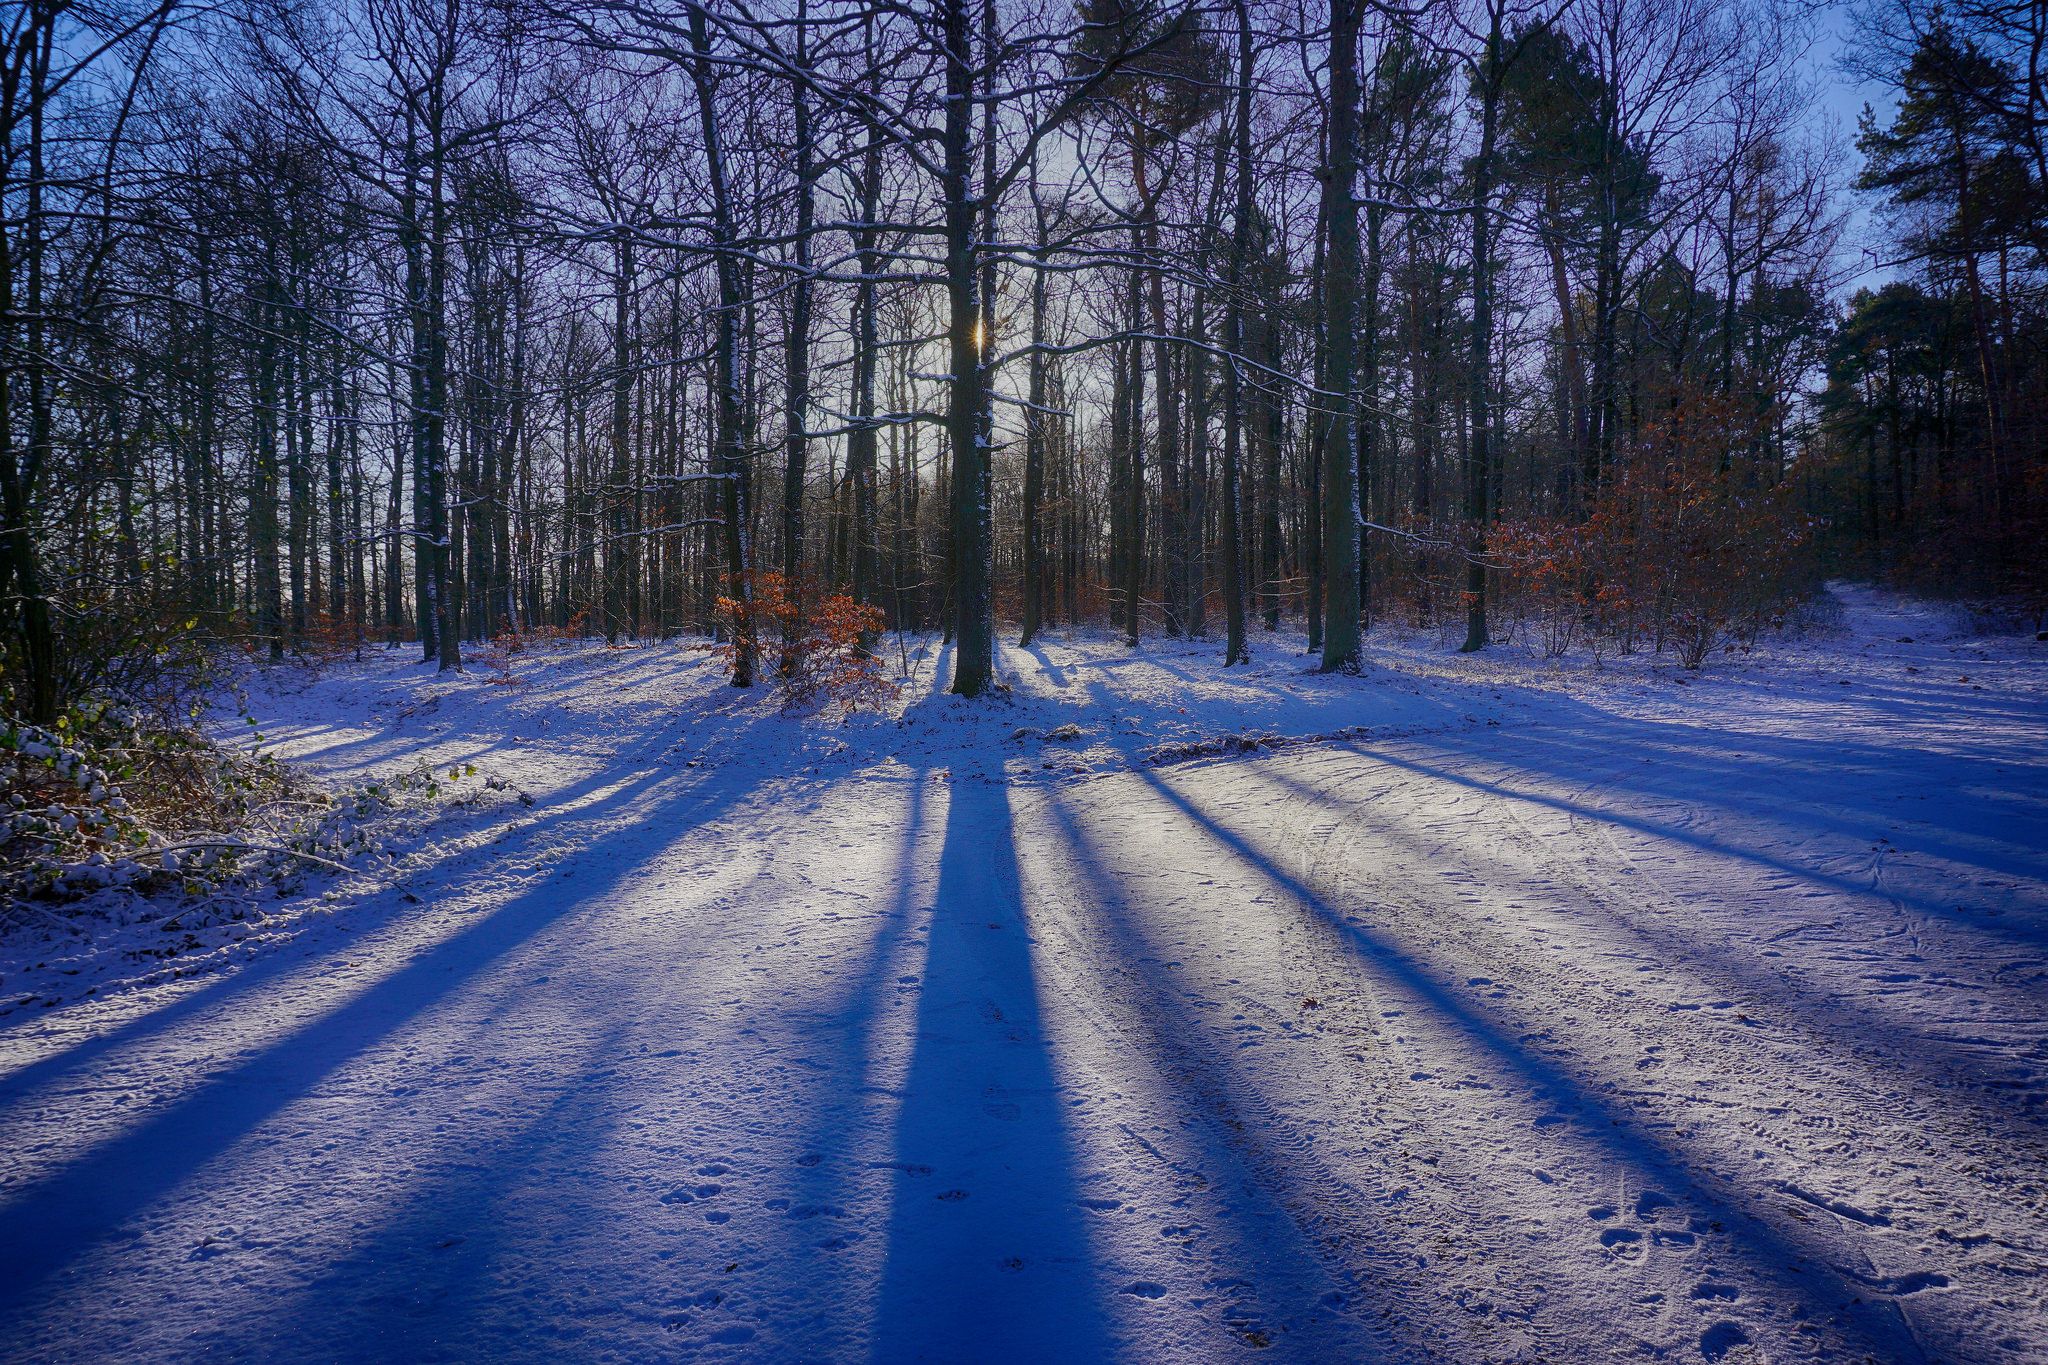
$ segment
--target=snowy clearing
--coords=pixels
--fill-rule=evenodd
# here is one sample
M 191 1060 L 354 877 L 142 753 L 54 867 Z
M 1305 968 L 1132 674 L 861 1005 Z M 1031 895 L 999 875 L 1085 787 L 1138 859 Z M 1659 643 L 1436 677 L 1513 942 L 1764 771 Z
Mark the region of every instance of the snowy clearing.
M 945 660 L 928 655 L 896 713 L 837 722 L 781 716 L 687 647 L 538 650 L 449 682 L 394 654 L 279 683 L 255 700 L 262 731 L 286 755 L 340 781 L 414 763 L 471 764 L 528 794 L 425 832 L 391 872 L 316 885 L 255 935 L 228 926 L 195 948 L 195 974 L 154 985 L 120 952 L 56 960 L 41 943 L 4 944 L 0 1028 L 0 1355 L 11 1360 L 1004 1359 L 1603 1360 L 2048 1361 L 2048 644 L 1977 634 L 1943 611 L 1840 585 L 1841 626 L 1688 676 L 1645 659 L 1557 669 L 1513 649 L 1462 660 L 1425 641 L 1375 642 L 1365 677 L 1315 677 L 1288 640 L 1255 636 L 1256 665 L 1224 676 L 1214 646 L 1060 638 L 1002 655 L 1007 697 L 966 704 L 937 691 Z

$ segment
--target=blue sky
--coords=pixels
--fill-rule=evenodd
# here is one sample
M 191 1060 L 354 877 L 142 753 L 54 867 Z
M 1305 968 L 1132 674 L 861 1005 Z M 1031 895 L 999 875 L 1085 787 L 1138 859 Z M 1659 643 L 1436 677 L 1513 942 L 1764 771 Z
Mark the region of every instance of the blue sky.
M 1843 60 L 1854 37 L 1855 7 L 1842 2 L 1820 6 L 1815 44 L 1807 57 L 1821 91 L 1820 105 L 1824 115 L 1837 125 L 1840 135 L 1853 143 L 1859 114 L 1867 103 L 1883 118 L 1893 103 L 1891 89 L 1881 84 L 1863 82 L 1843 68 Z M 1844 265 L 1850 276 L 1843 289 L 1879 285 L 1896 274 L 1896 270 L 1875 267 L 1876 254 L 1867 245 L 1872 223 L 1866 196 L 1852 193 L 1853 209 Z M 1851 152 L 1851 166 L 1860 165 L 1860 158 Z

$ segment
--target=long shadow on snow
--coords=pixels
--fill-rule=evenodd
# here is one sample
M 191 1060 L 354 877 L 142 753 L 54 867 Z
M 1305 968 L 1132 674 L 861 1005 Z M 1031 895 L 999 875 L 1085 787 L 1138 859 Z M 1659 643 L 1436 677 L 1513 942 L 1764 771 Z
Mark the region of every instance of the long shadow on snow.
M 1675 723 L 1634 723 L 1598 715 L 1599 735 L 1556 724 L 1516 731 L 1529 742 L 1513 768 L 1552 785 L 1553 791 L 1528 790 L 1451 771 L 1447 759 L 1436 763 L 1374 750 L 1356 750 L 1396 767 L 1484 794 L 1519 801 L 1736 860 L 1855 896 L 1880 895 L 1918 913 L 2035 948 L 2048 947 L 2048 924 L 1968 917 L 1944 900 L 1900 889 L 1874 890 L 1869 884 L 1641 815 L 1604 808 L 1558 789 L 1598 789 L 1691 806 L 1712 806 L 1779 829 L 1841 839 L 1853 818 L 1874 831 L 1905 815 L 1879 799 L 1893 791 L 1882 779 L 1900 774 L 1898 756 L 1870 745 L 1743 735 L 1745 762 L 1718 756 L 1732 747 L 1730 736 Z M 2048 846 L 2048 828 L 2033 845 L 1992 837 L 1993 849 L 1936 849 L 1962 865 L 2039 884 L 2047 872 L 2040 849 Z M 1797 796 L 1795 784 L 1782 776 L 1772 790 L 1757 790 L 1758 772 L 1838 774 L 1822 780 L 1836 800 L 1833 812 L 1817 812 Z M 1955 787 L 2009 780 L 2008 765 L 1948 757 L 1943 767 L 1965 769 Z M 1970 841 L 1987 841 L 1958 814 L 1943 821 L 1921 821 Z M 1615 766 L 1615 752 L 1635 748 L 1669 757 L 1669 762 Z M 2048 826 L 2040 817 L 2014 808 L 2001 818 L 2022 830 Z M 1606 779 L 1589 783 L 1587 773 L 1609 770 Z M 1903 834 L 1898 847 L 1911 851 L 1911 834 Z
M 476 978 L 504 956 L 573 914 L 595 894 L 617 887 L 643 864 L 637 845 L 649 854 L 673 841 L 679 831 L 710 820 L 752 794 L 753 785 L 714 783 L 707 792 L 692 782 L 643 813 L 634 826 L 580 849 L 575 862 L 584 873 L 568 888 L 551 878 L 473 921 L 342 1003 L 205 1081 L 165 1108 L 14 1195 L 0 1210 L 11 1234 L 0 1241 L 0 1326 L 22 1309 L 38 1288 L 291 1103 L 315 1091 L 329 1076 Z M 678 779 L 657 770 L 621 786 L 575 814 L 586 817 Z
M 1340 1316 L 1355 1334 L 1342 1343 L 1341 1358 L 1407 1360 L 1424 1347 L 1395 1315 L 1419 1294 L 1408 1268 L 1415 1263 L 1414 1239 L 1371 1212 L 1372 1199 L 1329 1171 L 1316 1155 L 1314 1143 L 1259 1093 L 1231 1051 L 1205 1044 L 1213 1027 L 1187 1006 L 1185 994 L 1157 971 L 1158 956 L 1128 905 L 1123 879 L 1106 867 L 1069 804 L 1055 788 L 1045 800 L 1063 838 L 1064 866 L 1085 883 L 1091 900 L 1073 916 L 1079 936 L 1106 945 L 1117 968 L 1114 989 L 1151 1074 L 1185 1118 L 1198 1122 L 1231 1154 L 1236 1178 L 1203 1177 L 1219 1191 L 1257 1191 L 1267 1205 L 1263 1220 L 1285 1222 L 1291 1234 L 1285 1242 L 1254 1242 L 1263 1230 L 1221 1198 L 1213 1206 L 1238 1225 L 1228 1241 L 1244 1257 L 1241 1264 L 1221 1266 L 1212 1287 L 1233 1297 L 1220 1307 L 1225 1325 L 1242 1337 L 1338 1358 L 1324 1314 Z M 1371 1343 L 1369 1356 L 1356 1355 L 1363 1342 Z
M 1973 855 L 1953 846 L 1941 852 L 1973 867 L 2027 881 L 2048 880 L 2048 821 L 2027 806 L 2034 799 L 2020 793 L 1997 803 L 2000 821 L 2021 831 L 2018 838 L 1987 836 L 1971 814 L 1984 806 L 1953 802 L 1926 810 L 1885 804 L 1903 774 L 1901 753 L 1875 744 L 1706 728 L 1675 721 L 1630 720 L 1572 700 L 1497 683 L 1491 690 L 1536 696 L 1564 718 L 1514 728 L 1532 747 L 1531 757 L 1517 766 L 1563 790 L 1611 789 L 1673 802 L 1716 805 L 1750 819 L 1838 834 L 1851 817 L 1876 829 L 1900 820 L 1948 833 L 1977 847 Z M 1589 820 L 1604 819 L 1654 838 L 1668 838 L 1842 891 L 1872 895 L 1870 886 L 1642 817 L 1610 813 L 1570 796 L 1528 792 L 1444 771 L 1425 762 L 1378 755 L 1387 761 L 1485 793 L 1529 801 Z M 1940 775 L 1921 775 L 1905 764 L 1903 773 L 1927 787 L 2016 786 L 2009 758 L 1943 755 Z M 1960 920 L 1953 909 L 1928 896 L 1878 891 L 1914 910 L 2037 947 L 2048 947 L 2048 927 Z M 1827 788 L 1840 804 L 1827 816 L 1807 816 L 1783 775 L 1804 773 Z M 1614 754 L 1621 749 L 1642 750 L 1668 762 L 1616 767 Z M 1775 786 L 1756 784 L 1758 765 L 1771 766 L 1781 778 Z M 1714 791 L 1743 794 L 1747 806 L 1709 796 Z M 1098 683 L 1085 684 L 1097 704 L 1108 702 Z M 1601 781 L 1588 782 L 1587 773 L 1611 770 Z M 1546 761 L 1535 761 L 1535 746 L 1545 746 Z M 1910 832 L 1896 846 L 1912 852 Z M 1124 744 L 1136 760 L 1143 752 Z
M 1009 800 L 1004 784 L 952 778 L 913 1054 L 895 1127 L 896 1172 L 872 1359 L 891 1362 L 924 1359 L 1096 1360 L 1118 1350 L 1098 1298 L 1062 1095 L 1053 1075 L 1021 899 Z
M 918 910 L 917 848 L 928 832 L 925 810 L 930 779 L 927 767 L 917 766 L 902 778 L 865 778 L 862 785 L 882 780 L 905 782 L 907 810 L 900 833 L 892 902 L 849 975 L 850 984 L 822 1010 L 802 1020 L 814 1043 L 815 1082 L 795 1109 L 809 1120 L 780 1145 L 790 1162 L 781 1185 L 786 1201 L 785 1218 L 764 1255 L 777 1266 L 765 1283 L 795 1294 L 799 1301 L 786 1306 L 829 1345 L 846 1352 L 864 1335 L 861 1312 L 873 1310 L 885 1244 L 866 1256 L 860 1250 L 876 1237 L 889 1208 L 885 1172 L 930 1177 L 930 1169 L 892 1159 L 887 1122 L 902 1093 L 881 1074 L 892 996 L 900 998 L 924 966 L 913 926 Z
M 1851 681 L 1851 687 L 1828 700 L 1836 705 L 1845 702 L 1878 715 L 1917 723 L 1931 716 L 1953 719 L 1967 714 L 1996 725 L 2042 724 L 2039 702 L 2030 697 L 1974 688 L 1969 684 L 1933 680 L 1932 669 L 1961 668 L 1966 674 L 1985 666 L 2000 670 L 2026 666 L 2010 659 L 1987 665 L 1975 659 L 1958 659 L 1922 661 L 1923 672 L 1910 683 L 1894 681 L 1884 675 L 1859 672 Z M 1816 702 L 1829 693 L 1830 677 L 1815 674 L 1802 677 L 1754 676 L 1739 673 L 1715 676 L 1714 701 L 1738 701 L 1752 696 L 1778 706 L 1806 689 Z
M 1069 680 L 1065 670 L 1053 663 L 1040 644 L 1021 647 L 1021 651 L 1029 655 L 1036 660 L 1042 673 L 1058 688 L 1068 687 Z
M 381 759 L 342 762 L 340 756 L 361 748 L 384 745 L 401 735 L 415 746 L 477 741 L 479 730 L 503 730 L 502 734 L 462 758 L 437 760 L 437 765 L 487 759 L 501 750 L 518 748 L 523 740 L 514 727 L 544 711 L 544 702 L 553 697 L 581 698 L 604 687 L 612 674 L 628 674 L 648 664 L 649 646 L 631 650 L 585 649 L 537 659 L 542 667 L 517 676 L 519 710 L 493 708 L 482 715 L 441 717 L 439 703 L 451 700 L 458 705 L 506 700 L 500 695 L 465 682 L 395 715 L 368 733 L 336 743 L 317 746 L 304 756 L 339 771 L 357 771 Z M 669 717 L 666 723 L 642 736 L 632 755 L 620 750 L 612 757 L 647 757 L 697 718 L 689 710 L 669 708 L 653 700 L 639 702 L 639 709 Z M 287 723 L 275 733 L 275 739 L 296 745 L 339 726 Z M 434 686 L 436 676 L 416 676 L 416 662 L 394 672 L 369 678 L 374 683 L 409 681 L 419 686 Z M 708 656 L 687 650 L 672 651 L 660 662 L 684 669 L 709 665 Z M 567 750 L 577 756 L 605 756 L 579 744 Z M 229 726 L 228 738 L 237 737 Z
M 727 1345 L 753 1339 L 752 1320 L 772 1315 L 735 1297 L 701 1262 L 722 1250 L 707 1246 L 700 1201 L 690 1191 L 718 1168 L 699 1164 L 709 1153 L 676 1151 L 655 1185 L 624 1176 L 610 1147 L 654 1140 L 639 1116 L 652 1109 L 675 1113 L 678 1094 L 643 1040 L 639 1056 L 623 1046 L 631 1036 L 675 1027 L 663 996 L 694 989 L 694 980 L 669 974 L 634 980 L 624 995 L 613 978 L 567 981 L 558 970 L 550 990 L 575 992 L 552 1009 L 566 1012 L 565 1028 L 603 1023 L 602 1036 L 575 1049 L 581 1064 L 553 1074 L 503 1137 L 479 1133 L 458 1163 L 443 1162 L 376 1215 L 375 1227 L 352 1235 L 349 1251 L 281 1319 L 291 1325 L 271 1340 L 278 1359 L 328 1359 L 334 1340 L 364 1340 L 355 1358 L 425 1360 L 542 1355 L 602 1336 L 607 1347 L 652 1357 L 687 1351 L 716 1331 Z M 503 1045 L 504 1014 L 529 993 L 512 986 L 478 1032 L 437 1050 L 467 1052 Z M 688 1120 L 670 1140 L 700 1142 L 712 1101 L 683 1102 Z M 830 792 L 813 782 L 777 801 L 780 813 L 806 810 Z M 793 1226 L 805 1226 L 829 1196 L 817 1192 L 788 1209 Z M 707 1274 L 698 1284 L 678 1283 L 693 1270 Z M 729 1142 L 744 1135 L 729 1128 L 720 1135 Z
M 1807 1319 L 1827 1322 L 1849 1342 L 1892 1362 L 1924 1361 L 1925 1357 L 1895 1302 L 1869 1300 L 1871 1286 L 1830 1263 L 1820 1249 L 1765 1222 L 1757 1213 L 1708 1194 L 1691 1175 L 1684 1157 L 1642 1131 L 1632 1115 L 1614 1109 L 1593 1087 L 1560 1066 L 1515 1046 L 1488 1017 L 1451 993 L 1422 962 L 1398 946 L 1364 930 L 1325 904 L 1312 887 L 1272 861 L 1243 835 L 1214 818 L 1152 772 L 1141 769 L 1136 774 L 1170 804 L 1245 863 L 1289 894 L 1305 913 L 1305 919 L 1365 967 L 1388 978 L 1426 1003 L 1439 1019 L 1493 1057 L 1534 1092 L 1583 1117 L 1573 1133 L 1674 1191 L 1691 1191 L 1698 1207 L 1723 1209 L 1729 1217 L 1731 1242 L 1745 1252 L 1750 1272 L 1801 1306 Z
M 1676 973 L 1689 966 L 1706 966 L 1741 993 L 1766 1002 L 1795 1021 L 1794 1025 L 1831 1046 L 1841 1046 L 1844 1016 L 1860 1021 L 1853 1036 L 1876 1040 L 1872 1047 L 1887 1064 L 1901 1065 L 1941 1092 L 1953 1092 L 1958 1072 L 1968 1073 L 1971 1083 L 2003 1110 L 2014 1101 L 2015 1076 L 1990 1068 L 1965 1045 L 1943 1046 L 1940 1038 L 1916 1032 L 1905 1022 L 1842 994 L 1823 995 L 1767 967 L 1732 946 L 1717 947 L 1710 936 L 1680 936 L 1652 922 L 1642 922 L 1611 897 L 1595 893 L 1575 896 L 1569 887 L 1556 894 L 1572 897 L 1574 913 L 1592 912 L 1636 940 L 1652 947 Z M 1364 807 L 1343 801 L 1331 791 L 1287 774 L 1271 762 L 1259 761 L 1251 769 L 1259 778 L 1343 821 L 1369 818 Z M 1374 828 L 1379 837 L 1408 848 L 1419 864 L 1433 853 L 1414 832 L 1380 821 Z M 1380 761 L 1382 754 L 1347 746 L 1331 752 L 1350 752 L 1367 761 Z M 1466 853 L 1467 862 L 1488 856 L 1483 847 Z M 2023 1103 L 2038 1104 L 2037 1096 L 2022 1096 Z M 1865 891 L 1865 897 L 1883 898 L 1881 892 Z M 2027 1111 L 2030 1122 L 2040 1117 Z
M 251 1290 L 236 1295 L 246 1313 L 190 1332 L 189 1345 L 235 1358 L 250 1344 L 250 1315 L 261 1316 L 262 1359 L 269 1365 L 291 1362 L 405 1362 L 542 1359 L 573 1348 L 602 1324 L 600 1305 L 627 1312 L 628 1293 L 590 1294 L 588 1280 L 560 1274 L 562 1264 L 609 1267 L 613 1274 L 638 1272 L 644 1262 L 616 1242 L 616 1221 L 580 1202 L 606 1127 L 619 1122 L 604 1103 L 619 1074 L 621 1027 L 613 1026 L 577 1047 L 578 1062 L 544 1091 L 528 1095 L 523 1113 L 507 1134 L 484 1140 L 472 1131 L 461 1166 L 415 1187 L 383 1212 L 374 1232 L 356 1229 L 310 1287 L 280 1303 L 265 1303 Z M 609 1237 L 604 1256 L 573 1260 L 577 1241 Z
M 18 1105 L 32 1088 L 78 1071 L 119 1046 L 168 1032 L 178 1022 L 242 995 L 281 976 L 302 973 L 317 977 L 335 964 L 357 960 L 364 950 L 363 934 L 382 927 L 351 933 L 346 944 L 309 953 L 288 948 L 238 967 L 226 968 L 205 981 L 181 987 L 169 1001 L 22 1067 L 0 1079 L 0 1106 Z M 617 782 L 613 772 L 601 771 L 551 797 L 548 814 L 517 830 L 517 850 L 524 851 L 539 838 L 613 804 L 613 797 L 585 806 L 580 799 Z M 456 855 L 453 862 L 482 858 L 501 863 L 517 854 L 509 844 L 492 844 Z M 442 876 L 448 866 L 446 862 L 415 870 L 407 880 Z M 653 773 L 633 785 L 636 789 L 656 780 L 661 774 Z M 0 1022 L 0 1037 L 5 1037 L 9 1029 Z M 628 794 L 623 782 L 618 797 Z
M 1878 824 L 1901 819 L 1968 840 L 1979 840 L 1986 805 L 2002 806 L 2001 819 L 2029 823 L 2038 834 L 2048 823 L 2038 811 L 2048 789 L 2037 768 L 1994 746 L 2011 746 L 2010 733 L 1961 709 L 1952 713 L 1974 735 L 1994 737 L 1969 745 L 1974 752 L 1940 749 L 1928 752 L 1860 738 L 1852 727 L 1845 738 L 1816 723 L 1806 735 L 1701 725 L 1682 720 L 1625 718 L 1581 703 L 1553 701 L 1551 710 L 1564 712 L 1562 719 L 1516 729 L 1534 748 L 1551 747 L 1554 761 L 1517 765 L 1555 778 L 1563 786 L 1587 787 L 1586 774 L 1614 765 L 1616 738 L 1667 761 L 1618 785 L 1688 802 L 1701 799 L 1700 775 L 1722 780 L 1715 789 L 1740 794 L 1765 811 L 1788 790 L 1788 780 L 1821 790 L 1848 812 Z M 1986 850 L 2002 860 L 1982 863 L 1985 868 L 2038 879 L 2048 875 L 2042 840 L 2031 839 Z M 1909 807 L 1882 799 L 1899 795 L 1905 782 L 1944 794 L 1967 787 L 2008 789 L 2001 797 Z M 1754 782 L 1758 762 L 1772 764 L 1773 785 Z M 2029 779 L 2037 791 L 2031 797 L 2019 790 Z M 1799 801 L 1817 804 L 1802 791 Z

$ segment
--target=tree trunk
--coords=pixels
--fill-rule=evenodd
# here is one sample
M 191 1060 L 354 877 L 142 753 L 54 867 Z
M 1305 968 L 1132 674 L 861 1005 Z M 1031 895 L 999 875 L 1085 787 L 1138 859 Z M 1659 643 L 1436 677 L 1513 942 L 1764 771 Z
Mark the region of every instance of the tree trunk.
M 811 122 L 805 84 L 799 79 L 792 81 L 791 94 L 796 167 L 796 215 L 790 325 L 785 348 L 785 463 L 782 504 L 782 571 L 785 592 L 801 607 L 798 585 L 804 544 L 804 504 L 808 443 L 805 433 L 810 389 L 810 333 L 812 309 L 810 236 L 814 219 Z M 800 70 L 808 66 L 807 0 L 798 0 L 794 62 Z M 786 675 L 796 664 L 793 646 L 803 627 L 793 612 L 785 616 L 781 669 Z M 866 455 L 872 465 L 872 431 Z
M 1360 665 L 1357 472 L 1354 460 L 1354 360 L 1359 294 L 1359 226 L 1356 194 L 1359 90 L 1357 64 L 1362 0 L 1333 0 L 1329 68 L 1329 142 L 1323 213 L 1327 245 L 1324 259 L 1323 296 L 1327 333 L 1320 401 L 1328 410 L 1322 476 L 1324 622 L 1321 666 L 1324 671 L 1355 671 Z
M 627 600 L 633 540 L 632 495 L 633 476 L 630 441 L 631 404 L 634 374 L 631 300 L 634 286 L 635 264 L 632 241 L 622 234 L 614 243 L 613 282 L 612 376 L 609 430 L 611 453 L 610 474 L 604 500 L 607 510 L 605 562 L 604 635 L 607 644 L 616 644 L 627 628 Z
M 1222 485 L 1222 518 L 1223 584 L 1226 630 L 1225 667 L 1249 662 L 1241 555 L 1239 467 L 1245 421 L 1241 359 L 1244 346 L 1243 291 L 1254 200 L 1251 129 L 1254 52 L 1248 0 L 1233 0 L 1237 27 L 1237 76 L 1234 118 L 1235 203 L 1228 269 L 1228 292 L 1224 325 L 1224 439 Z
M 952 464 L 950 524 L 955 576 L 953 693 L 978 697 L 993 681 L 993 634 L 989 529 L 989 472 L 983 408 L 986 404 L 983 345 L 986 325 L 975 236 L 980 210 L 973 184 L 972 144 L 974 87 L 969 16 L 966 0 L 942 0 L 941 13 L 946 53 L 946 96 L 943 133 L 942 199 L 944 208 L 950 369 L 947 426 Z
M 1472 164 L 1473 186 L 1472 223 L 1472 332 L 1468 374 L 1469 402 L 1464 515 L 1469 527 L 1466 598 L 1468 630 L 1461 651 L 1473 652 L 1489 644 L 1485 562 L 1491 473 L 1489 444 L 1493 411 L 1491 198 L 1501 85 L 1501 9 L 1492 6 L 1481 90 L 1480 146 Z
M 1026 423 L 1026 462 L 1023 485 L 1022 526 L 1023 549 L 1020 647 L 1028 647 L 1038 633 L 1047 591 L 1042 519 L 1045 477 L 1047 422 L 1047 361 L 1044 355 L 1047 290 L 1045 259 L 1047 226 L 1045 210 L 1039 196 L 1035 155 L 1028 184 L 1033 207 L 1037 250 L 1031 284 L 1031 353 L 1029 364 Z
M 753 684 L 758 644 L 748 572 L 749 470 L 751 438 L 738 365 L 738 329 L 745 298 L 732 245 L 735 239 L 705 12 L 699 3 L 689 7 L 689 27 L 694 59 L 692 71 L 712 197 L 716 270 L 720 300 L 714 340 L 714 401 L 721 482 L 728 595 L 735 604 L 732 686 L 745 688 Z

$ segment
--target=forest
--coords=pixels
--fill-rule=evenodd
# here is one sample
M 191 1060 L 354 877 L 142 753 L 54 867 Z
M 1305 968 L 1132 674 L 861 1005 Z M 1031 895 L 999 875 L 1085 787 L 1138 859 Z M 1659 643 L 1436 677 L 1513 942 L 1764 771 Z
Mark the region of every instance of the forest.
M 204 642 L 239 641 L 272 657 L 411 642 L 452 670 L 475 643 L 542 630 L 615 640 L 737 635 L 734 682 L 752 675 L 763 576 L 806 605 L 840 594 L 899 628 L 958 636 L 957 692 L 989 684 L 993 632 L 1074 621 L 1220 641 L 1226 664 L 1283 621 L 1302 623 L 1325 668 L 1352 667 L 1375 620 L 1443 625 L 1476 649 L 1501 632 L 1704 653 L 1768 620 L 1830 566 L 2039 601 L 2044 479 L 2044 116 L 2036 8 L 1906 4 L 1867 15 L 1850 56 L 1893 95 L 1852 132 L 1819 117 L 1812 17 L 1768 3 L 1641 0 L 1433 7 L 1140 4 L 732 7 L 454 0 L 112 6 L 11 5 L 0 54 L 5 240 L 0 436 L 8 708 L 37 723 Z M 1852 202 L 1871 204 L 1874 275 L 1844 238 Z
M 2048 0 L 0 0 L 0 1361 L 359 1362 L 936 1361 L 2038 1365 L 2048 1361 L 2048 251 Z

